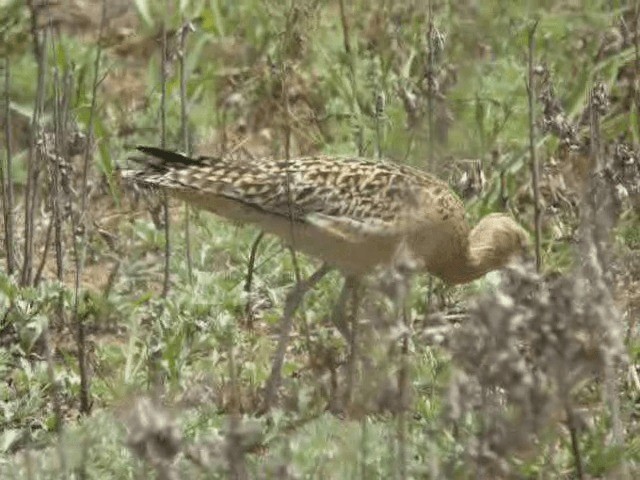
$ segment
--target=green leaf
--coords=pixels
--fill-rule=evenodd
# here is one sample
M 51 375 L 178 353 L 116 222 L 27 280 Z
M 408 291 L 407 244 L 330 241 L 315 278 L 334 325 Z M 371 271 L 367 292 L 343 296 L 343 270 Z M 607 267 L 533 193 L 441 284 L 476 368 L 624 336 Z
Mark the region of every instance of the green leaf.
M 148 1 L 146 0 L 135 0 L 135 5 L 138 11 L 139 16 L 142 18 L 147 27 L 152 27 L 154 23 L 151 14 Z
M 23 437 L 23 431 L 16 429 L 8 429 L 3 431 L 0 435 L 0 452 L 5 453 L 11 450 L 13 446 L 17 444 Z

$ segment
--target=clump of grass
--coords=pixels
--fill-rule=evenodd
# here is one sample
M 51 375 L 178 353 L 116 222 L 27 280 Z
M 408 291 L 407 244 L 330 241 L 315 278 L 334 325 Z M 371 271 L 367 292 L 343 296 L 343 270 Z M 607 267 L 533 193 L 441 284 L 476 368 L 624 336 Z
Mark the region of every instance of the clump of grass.
M 174 419 L 163 409 L 148 398 L 142 397 L 136 400 L 128 416 L 128 431 L 127 444 L 135 456 L 149 463 L 158 474 L 158 478 L 167 479 L 179 478 L 173 466 L 175 460 L 182 447 L 182 435 Z
M 463 425 L 468 413 L 475 412 L 478 419 L 465 441 L 468 455 L 483 475 L 511 475 L 518 468 L 514 460 L 541 453 L 548 432 L 560 433 L 557 426 L 564 424 L 569 434 L 574 466 L 577 478 L 584 478 L 586 468 L 596 469 L 597 465 L 586 465 L 582 438 L 596 433 L 586 428 L 608 418 L 606 430 L 612 438 L 602 442 L 602 448 L 619 448 L 622 444 L 616 376 L 626 361 L 622 318 L 614 303 L 615 269 L 610 268 L 613 258 L 611 246 L 613 230 L 622 210 L 619 192 L 624 180 L 622 155 L 613 155 L 607 160 L 594 159 L 595 172 L 589 176 L 581 208 L 580 241 L 576 251 L 576 267 L 564 275 L 543 277 L 526 264 L 511 269 L 501 287 L 478 301 L 472 310 L 469 324 L 455 334 L 451 343 L 453 358 L 459 369 L 450 384 L 449 417 L 457 426 Z M 597 129 L 592 126 L 589 137 L 578 139 L 576 129 L 549 100 L 545 114 L 553 132 L 564 141 L 583 149 L 597 141 Z M 600 399 L 611 408 L 608 414 L 580 408 L 589 404 L 589 389 L 599 384 L 604 385 Z M 595 90 L 593 108 L 602 111 L 605 104 L 602 91 Z M 619 472 L 625 472 L 623 461 Z
M 573 437 L 579 435 L 580 428 L 575 411 L 583 385 L 595 380 L 603 380 L 617 368 L 625 358 L 620 319 L 607 284 L 583 267 L 571 274 L 553 279 L 543 279 L 530 266 L 520 265 L 510 271 L 501 289 L 482 298 L 472 310 L 470 322 L 453 337 L 451 344 L 454 361 L 460 369 L 452 381 L 449 400 L 449 418 L 459 424 L 468 412 L 477 411 L 479 419 L 472 436 L 467 441 L 469 455 L 486 475 L 502 475 L 513 473 L 514 464 L 508 461 L 514 455 L 526 455 L 538 450 L 537 444 L 546 430 L 554 428 L 558 419 L 565 421 Z M 579 446 L 574 445 L 576 468 L 582 470 Z

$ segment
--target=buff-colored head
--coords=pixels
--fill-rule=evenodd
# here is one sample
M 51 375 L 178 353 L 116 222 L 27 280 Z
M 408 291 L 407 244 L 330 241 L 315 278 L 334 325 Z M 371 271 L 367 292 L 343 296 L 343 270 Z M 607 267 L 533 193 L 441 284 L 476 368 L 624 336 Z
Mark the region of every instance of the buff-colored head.
M 529 250 L 530 242 L 528 233 L 510 216 L 498 212 L 484 216 L 471 232 L 469 239 L 470 257 L 478 262 L 488 267 L 493 266 L 487 271 L 502 267 L 507 264 L 515 257 L 525 254 Z
M 494 213 L 486 216 L 473 228 L 469 235 L 466 254 L 456 258 L 439 271 L 435 273 L 448 283 L 453 284 L 467 283 L 476 279 L 491 271 L 502 268 L 518 257 L 522 257 L 529 249 L 529 235 L 513 218 L 504 214 Z

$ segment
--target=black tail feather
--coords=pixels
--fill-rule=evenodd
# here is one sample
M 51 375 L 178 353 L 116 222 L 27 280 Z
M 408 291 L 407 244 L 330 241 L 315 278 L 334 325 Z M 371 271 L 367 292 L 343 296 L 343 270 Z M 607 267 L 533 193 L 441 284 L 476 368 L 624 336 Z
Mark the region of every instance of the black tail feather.
M 165 150 L 164 148 L 150 147 L 142 145 L 138 145 L 136 149 L 141 152 L 161 160 L 165 163 L 176 166 L 177 165 L 188 167 L 201 163 L 201 160 L 189 157 L 180 153 L 169 150 Z
M 150 147 L 142 145 L 138 145 L 135 149 L 153 158 L 142 158 L 132 157 L 131 160 L 159 170 L 165 170 L 169 168 L 176 168 L 191 167 L 201 165 L 206 165 L 208 161 L 214 160 L 208 157 L 201 157 L 195 158 L 186 156 L 181 153 L 171 151 L 156 147 Z

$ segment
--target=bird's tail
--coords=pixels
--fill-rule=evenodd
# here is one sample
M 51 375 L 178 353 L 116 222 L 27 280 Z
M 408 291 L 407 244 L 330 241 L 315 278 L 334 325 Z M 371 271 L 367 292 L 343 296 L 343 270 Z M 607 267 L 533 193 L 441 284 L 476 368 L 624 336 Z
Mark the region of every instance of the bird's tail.
M 200 165 L 204 162 L 202 158 L 192 158 L 180 153 L 152 146 L 137 146 L 136 149 L 141 152 L 147 155 L 149 157 L 143 157 L 147 160 L 141 160 L 146 165 L 152 165 L 157 168 L 162 169 L 179 169 L 182 167 L 190 167 Z
M 137 146 L 136 149 L 144 154 L 143 156 L 133 156 L 129 158 L 133 162 L 142 166 L 142 168 L 118 168 L 117 174 L 122 181 L 126 183 L 132 183 L 141 187 L 152 188 L 163 187 L 167 188 L 176 187 L 176 181 L 180 177 L 180 173 L 184 172 L 190 168 L 201 166 L 206 162 L 204 158 L 193 158 L 180 153 L 156 147 L 148 146 Z

